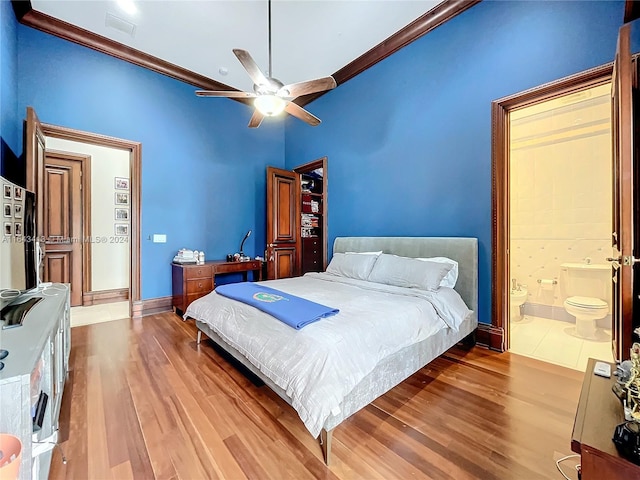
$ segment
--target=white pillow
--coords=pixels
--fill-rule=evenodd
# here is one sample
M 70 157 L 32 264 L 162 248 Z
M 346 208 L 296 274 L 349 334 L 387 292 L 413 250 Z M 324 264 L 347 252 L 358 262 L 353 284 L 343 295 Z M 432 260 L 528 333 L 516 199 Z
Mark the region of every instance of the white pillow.
M 349 251 L 345 253 L 348 254 L 357 254 L 370 255 L 374 255 L 378 256 L 384 252 L 380 251 L 364 252 L 355 252 Z
M 417 258 L 417 260 L 424 261 L 440 262 L 441 263 L 449 264 L 453 267 L 451 269 L 443 279 L 440 284 L 441 287 L 447 287 L 454 288 L 456 284 L 458 277 L 458 262 L 449 258 L 445 257 L 432 257 L 430 258 Z
M 344 277 L 365 280 L 367 279 L 379 255 L 369 254 L 358 254 L 358 255 L 339 253 L 334 253 L 333 257 L 326 270 L 326 273 Z
M 438 289 L 442 280 L 452 268 L 451 264 L 416 259 L 386 254 L 383 254 L 378 257 L 368 278 L 369 281 L 379 283 L 408 288 L 414 288 L 434 291 Z

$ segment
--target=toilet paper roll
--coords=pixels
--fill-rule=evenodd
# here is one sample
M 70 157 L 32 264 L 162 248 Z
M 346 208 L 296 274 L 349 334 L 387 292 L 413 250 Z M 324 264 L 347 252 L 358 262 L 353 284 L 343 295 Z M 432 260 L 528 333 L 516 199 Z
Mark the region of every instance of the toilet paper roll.
M 550 279 L 539 279 L 538 281 L 541 290 L 550 291 L 548 290 L 553 290 L 554 286 L 557 282 L 556 280 Z

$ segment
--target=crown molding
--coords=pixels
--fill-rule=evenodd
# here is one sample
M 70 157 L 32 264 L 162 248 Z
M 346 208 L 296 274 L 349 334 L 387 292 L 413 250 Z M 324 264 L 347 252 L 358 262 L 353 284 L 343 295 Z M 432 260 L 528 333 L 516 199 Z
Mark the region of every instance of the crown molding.
M 20 21 L 26 13 L 32 10 L 31 0 L 12 0 L 12 6 L 17 20 Z
M 627 23 L 640 18 L 640 2 L 633 0 L 626 0 L 625 3 L 623 22 Z
M 337 85 L 341 85 L 419 38 L 480 2 L 482 0 L 445 0 L 394 34 L 336 72 L 332 75 L 336 81 Z M 302 97 L 294 101 L 302 107 L 328 92 L 324 91 Z
M 234 88 L 161 59 L 71 24 L 32 9 L 24 13 L 19 20 L 22 24 L 117 58 L 203 89 L 212 90 L 235 90 Z M 14 1 L 14 12 L 17 4 L 22 4 L 22 1 Z
M 237 90 L 232 87 L 186 69 L 89 31 L 32 9 L 30 0 L 11 0 L 17 18 L 22 24 L 56 36 L 72 42 L 184 82 L 203 89 L 212 90 Z M 341 85 L 434 29 L 480 2 L 482 0 L 445 0 L 391 36 L 333 74 L 337 85 Z M 327 92 L 320 92 L 297 98 L 295 103 L 304 106 Z M 233 99 L 246 104 L 247 99 Z

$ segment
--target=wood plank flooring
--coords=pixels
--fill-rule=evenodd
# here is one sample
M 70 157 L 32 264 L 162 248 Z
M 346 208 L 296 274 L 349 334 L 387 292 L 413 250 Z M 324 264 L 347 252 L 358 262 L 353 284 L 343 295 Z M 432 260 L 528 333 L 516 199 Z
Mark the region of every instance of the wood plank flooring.
M 72 329 L 71 371 L 64 393 L 61 417 L 61 444 L 69 462 L 63 466 L 59 449 L 55 449 L 49 478 L 56 479 L 344 479 L 531 479 L 560 478 L 554 460 L 570 453 L 571 431 L 583 373 L 507 353 L 500 354 L 476 347 L 471 352 L 457 346 L 334 429 L 331 466 L 325 467 L 318 441 L 310 436 L 294 410 L 265 386 L 256 386 L 213 348 L 209 339 L 197 347 L 194 321 L 184 322 L 171 312 L 134 320 L 126 319 Z M 571 478 L 576 478 L 573 461 L 563 464 Z

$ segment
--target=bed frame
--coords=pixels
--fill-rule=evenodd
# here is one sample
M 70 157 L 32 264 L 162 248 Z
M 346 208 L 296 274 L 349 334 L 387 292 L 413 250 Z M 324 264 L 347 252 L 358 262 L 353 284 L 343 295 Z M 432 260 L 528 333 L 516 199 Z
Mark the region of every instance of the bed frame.
M 459 276 L 455 288 L 467 305 L 473 312 L 462 324 L 458 332 L 448 329 L 444 329 L 423 341 L 405 348 L 385 359 L 353 389 L 343 402 L 340 413 L 328 418 L 320 435 L 320 442 L 325 463 L 329 465 L 333 429 L 344 420 L 407 378 L 454 345 L 463 340 L 474 344 L 477 325 L 478 295 L 478 281 L 477 238 L 445 237 L 338 237 L 334 243 L 333 253 L 377 251 L 413 258 L 443 256 L 456 260 L 459 265 Z M 286 402 L 291 405 L 291 400 L 283 389 L 276 385 L 234 348 L 226 342 L 204 322 L 195 321 L 198 329 L 197 343 L 200 344 L 202 332 L 259 378 Z M 378 393 L 382 387 L 385 392 L 375 394 L 371 388 L 374 384 Z

